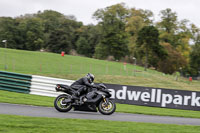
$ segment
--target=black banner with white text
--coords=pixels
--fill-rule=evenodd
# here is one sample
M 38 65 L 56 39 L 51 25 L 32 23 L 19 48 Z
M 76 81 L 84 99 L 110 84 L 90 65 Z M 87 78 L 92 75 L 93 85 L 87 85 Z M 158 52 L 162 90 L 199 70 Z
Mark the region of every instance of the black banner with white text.
M 121 85 L 109 84 L 105 84 L 110 91 L 111 91 L 112 97 L 117 103 L 127 104 L 138 105 L 150 106 L 157 107 L 171 108 L 178 109 L 193 110 L 200 111 L 200 92 L 193 91 L 175 90 L 171 89 L 155 88 L 145 87 L 133 86 Z

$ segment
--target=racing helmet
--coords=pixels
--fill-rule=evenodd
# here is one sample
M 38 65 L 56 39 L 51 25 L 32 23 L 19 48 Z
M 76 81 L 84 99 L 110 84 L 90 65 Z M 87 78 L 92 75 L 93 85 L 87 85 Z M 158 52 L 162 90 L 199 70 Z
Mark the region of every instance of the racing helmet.
M 94 76 L 94 75 L 90 73 L 89 72 L 86 76 L 89 82 L 92 83 L 93 82 L 95 77 Z

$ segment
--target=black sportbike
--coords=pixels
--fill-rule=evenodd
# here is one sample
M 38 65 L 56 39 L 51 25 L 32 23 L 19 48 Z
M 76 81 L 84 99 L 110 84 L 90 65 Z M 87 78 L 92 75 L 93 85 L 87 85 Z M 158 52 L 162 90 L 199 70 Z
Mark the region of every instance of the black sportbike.
M 90 92 L 84 95 L 83 95 L 76 99 L 72 98 L 72 96 L 76 90 L 73 88 L 67 85 L 57 84 L 55 89 L 58 91 L 65 92 L 65 94 L 62 94 L 57 97 L 54 102 L 54 107 L 60 112 L 69 112 L 73 107 L 75 111 L 86 111 L 97 112 L 97 107 L 99 112 L 105 115 L 110 115 L 115 112 L 116 108 L 116 105 L 114 101 L 110 99 L 111 95 L 109 91 L 105 85 L 103 84 L 99 84 L 98 87 L 99 85 L 98 89 L 91 89 L 94 90 Z

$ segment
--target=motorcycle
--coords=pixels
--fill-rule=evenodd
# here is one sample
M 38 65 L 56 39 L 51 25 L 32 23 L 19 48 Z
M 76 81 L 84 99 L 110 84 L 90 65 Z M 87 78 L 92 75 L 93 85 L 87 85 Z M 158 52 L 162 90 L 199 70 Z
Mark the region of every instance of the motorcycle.
M 67 85 L 59 84 L 57 84 L 55 88 L 57 92 L 63 92 L 66 94 L 62 94 L 58 96 L 57 96 L 54 102 L 54 107 L 60 112 L 67 112 L 74 108 L 74 111 L 82 111 L 97 112 L 97 108 L 99 112 L 104 115 L 110 115 L 114 113 L 116 109 L 116 105 L 114 101 L 110 99 L 111 95 L 109 91 L 105 85 L 103 84 L 99 84 L 98 87 L 99 85 L 98 89 L 91 89 L 94 90 L 84 95 L 80 96 L 81 97 L 77 99 L 73 99 L 72 96 L 75 93 L 76 89 Z

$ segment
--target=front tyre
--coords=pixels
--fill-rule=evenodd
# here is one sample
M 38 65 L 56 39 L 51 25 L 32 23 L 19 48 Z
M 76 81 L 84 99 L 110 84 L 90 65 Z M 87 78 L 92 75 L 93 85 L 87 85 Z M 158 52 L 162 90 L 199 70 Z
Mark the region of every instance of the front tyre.
M 98 108 L 99 112 L 104 115 L 110 115 L 114 113 L 116 109 L 116 105 L 115 102 L 109 99 L 108 102 L 108 104 L 105 104 L 107 103 L 102 100 L 99 105 Z
M 70 99 L 71 98 L 67 95 L 63 94 L 61 95 L 60 95 L 56 98 L 54 102 L 54 106 L 56 109 L 57 110 L 60 112 L 67 112 L 71 110 L 72 108 L 72 107 L 71 103 L 64 103 L 62 102 L 66 99 Z

